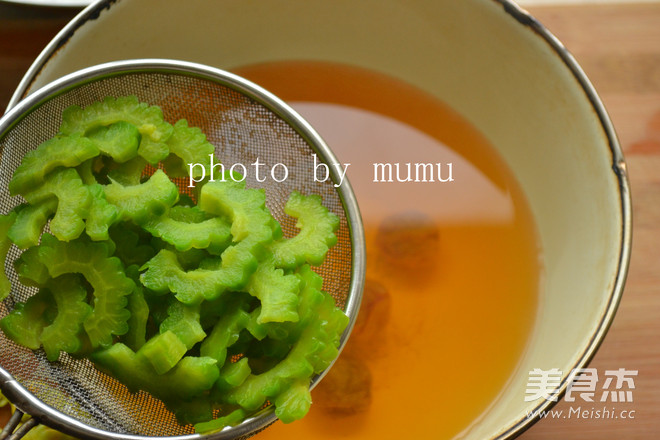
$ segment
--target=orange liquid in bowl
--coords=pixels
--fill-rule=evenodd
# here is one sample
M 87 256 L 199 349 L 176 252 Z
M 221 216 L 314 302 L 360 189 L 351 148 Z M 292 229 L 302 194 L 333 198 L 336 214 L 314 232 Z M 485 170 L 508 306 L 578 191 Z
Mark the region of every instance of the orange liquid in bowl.
M 365 226 L 367 245 L 367 282 L 362 306 L 354 331 L 336 365 L 312 393 L 313 407 L 304 419 L 286 426 L 279 422 L 258 435 L 259 440 L 289 438 L 336 439 L 453 438 L 490 406 L 513 373 L 523 352 L 535 318 L 541 268 L 535 226 L 527 202 L 515 178 L 487 140 L 462 117 L 435 98 L 403 82 L 384 75 L 349 66 L 315 62 L 280 62 L 234 69 L 235 73 L 254 81 L 288 102 L 319 131 L 342 164 L 349 163 L 348 175 L 359 202 Z M 414 163 L 428 164 L 426 182 L 398 182 L 395 167 L 392 182 L 380 182 L 382 175 L 374 175 L 373 163 L 399 164 L 399 179 L 407 178 L 407 162 L 412 164 L 410 179 L 424 180 L 415 173 Z

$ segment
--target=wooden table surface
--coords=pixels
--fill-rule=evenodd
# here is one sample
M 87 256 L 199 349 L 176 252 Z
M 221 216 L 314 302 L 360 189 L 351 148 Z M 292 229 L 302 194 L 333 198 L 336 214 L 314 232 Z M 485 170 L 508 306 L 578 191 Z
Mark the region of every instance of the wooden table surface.
M 567 440 L 660 439 L 660 1 L 635 4 L 568 5 L 528 7 L 529 11 L 554 33 L 575 56 L 600 94 L 611 116 L 623 147 L 628 166 L 633 198 L 633 242 L 631 266 L 622 302 L 611 329 L 591 365 L 602 374 L 607 370 L 638 370 L 632 402 L 619 403 L 616 408 L 627 410 L 634 418 L 620 419 L 547 418 L 537 423 L 520 437 L 525 440 L 558 439 Z M 34 59 L 48 42 L 75 14 L 75 10 L 39 9 L 0 3 L 0 109 L 4 109 L 18 83 Z M 572 405 L 562 401 L 554 408 L 568 412 Z

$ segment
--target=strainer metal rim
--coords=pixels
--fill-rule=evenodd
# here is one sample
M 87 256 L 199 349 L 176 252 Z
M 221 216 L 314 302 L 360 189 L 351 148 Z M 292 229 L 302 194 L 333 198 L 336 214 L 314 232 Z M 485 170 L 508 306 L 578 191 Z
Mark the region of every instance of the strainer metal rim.
M 80 85 L 115 76 L 134 73 L 157 73 L 186 75 L 215 82 L 232 89 L 261 104 L 289 123 L 321 159 L 327 163 L 339 163 L 331 149 L 309 123 L 286 103 L 271 93 L 254 83 L 224 70 L 201 64 L 181 60 L 151 58 L 115 61 L 88 67 L 66 75 L 46 85 L 32 93 L 9 110 L 0 120 L 0 139 L 4 138 L 9 130 L 30 112 L 44 103 Z M 86 439 L 143 440 L 157 438 L 163 440 L 184 440 L 201 439 L 226 440 L 241 437 L 265 428 L 277 420 L 272 405 L 235 427 L 210 434 L 196 434 L 154 437 L 110 432 L 87 425 L 45 404 L 14 379 L 10 373 L 0 366 L 0 388 L 5 396 L 19 409 L 35 418 L 41 423 L 68 434 Z M 366 253 L 364 229 L 356 197 L 347 178 L 342 180 L 336 167 L 328 167 L 332 182 L 342 184 L 335 187 L 345 213 L 351 239 L 352 265 L 351 280 L 344 311 L 350 319 L 349 323 L 341 338 L 339 348 L 341 352 L 353 328 L 362 297 L 366 270 Z M 330 365 L 326 370 L 314 377 L 311 384 L 312 389 L 333 365 Z

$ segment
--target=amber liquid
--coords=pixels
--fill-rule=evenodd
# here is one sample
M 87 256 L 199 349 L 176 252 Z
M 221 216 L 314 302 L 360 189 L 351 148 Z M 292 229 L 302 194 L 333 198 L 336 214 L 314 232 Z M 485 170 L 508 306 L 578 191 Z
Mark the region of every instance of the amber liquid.
M 367 237 L 367 284 L 358 321 L 349 342 L 333 369 L 313 392 L 313 406 L 306 418 L 285 426 L 279 422 L 256 437 L 262 440 L 288 438 L 333 439 L 385 439 L 418 438 L 450 439 L 470 425 L 493 402 L 515 370 L 523 352 L 536 315 L 540 268 L 539 250 L 532 215 L 515 178 L 486 139 L 463 118 L 440 101 L 407 84 L 384 75 L 344 65 L 310 62 L 281 62 L 240 68 L 235 72 L 265 87 L 292 105 L 319 131 L 342 163 L 350 163 L 348 175 L 361 206 Z M 442 179 L 449 178 L 447 164 L 452 162 L 453 182 L 385 182 L 374 182 L 373 163 L 441 163 Z

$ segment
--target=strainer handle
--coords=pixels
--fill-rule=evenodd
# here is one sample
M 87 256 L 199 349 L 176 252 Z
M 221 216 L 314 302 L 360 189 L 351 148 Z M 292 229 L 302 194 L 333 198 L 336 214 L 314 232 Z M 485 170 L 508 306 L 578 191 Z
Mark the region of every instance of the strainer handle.
M 23 412 L 16 408 L 10 419 L 0 434 L 0 440 L 16 440 L 20 439 L 25 435 L 34 427 L 40 423 L 36 419 L 30 418 L 21 425 L 20 428 L 16 429 L 24 416 Z

